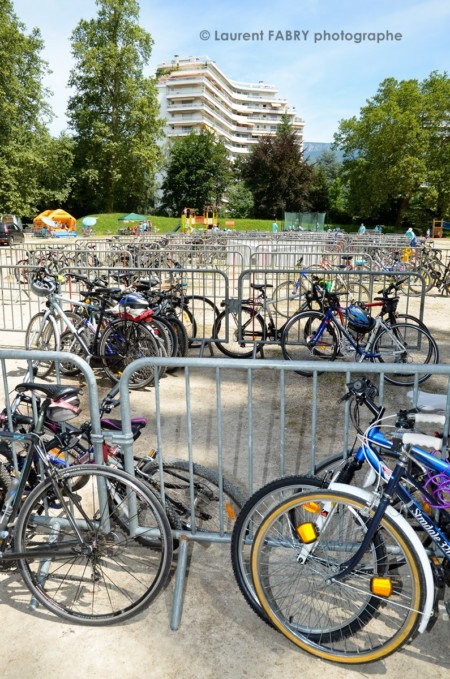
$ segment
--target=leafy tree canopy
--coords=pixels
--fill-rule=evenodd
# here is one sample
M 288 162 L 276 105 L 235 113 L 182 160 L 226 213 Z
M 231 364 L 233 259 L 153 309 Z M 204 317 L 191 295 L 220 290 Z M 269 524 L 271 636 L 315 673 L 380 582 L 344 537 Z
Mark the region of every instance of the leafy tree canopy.
M 185 207 L 191 207 L 201 211 L 204 205 L 211 204 L 220 205 L 231 176 L 230 164 L 224 144 L 209 131 L 202 130 L 198 132 L 193 131 L 185 137 L 174 140 L 170 148 L 165 177 L 162 186 L 162 203 L 165 210 L 172 214 L 181 214 L 181 210 Z
M 68 104 L 68 116 L 76 144 L 75 168 L 76 174 L 75 201 L 90 211 L 107 211 L 137 209 L 145 211 L 152 199 L 153 181 L 159 157 L 157 139 L 161 135 L 162 121 L 158 119 L 158 108 L 155 79 L 144 76 L 144 67 L 149 63 L 153 41 L 150 34 L 138 25 L 139 7 L 137 0 L 95 0 L 99 9 L 97 17 L 89 21 L 81 20 L 72 35 L 72 51 L 76 64 L 70 75 L 69 84 L 75 91 Z

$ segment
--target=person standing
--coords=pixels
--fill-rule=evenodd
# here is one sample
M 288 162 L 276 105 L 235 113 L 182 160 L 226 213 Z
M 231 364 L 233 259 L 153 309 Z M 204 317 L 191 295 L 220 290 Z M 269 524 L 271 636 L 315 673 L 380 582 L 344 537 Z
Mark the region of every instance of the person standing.
M 360 228 L 359 226 L 358 234 L 360 235 L 364 235 L 366 232 L 366 228 L 364 224 L 365 223 L 361 223 Z
M 272 225 L 272 231 L 273 233 L 277 233 L 278 231 L 278 225 L 276 220 L 275 220 Z

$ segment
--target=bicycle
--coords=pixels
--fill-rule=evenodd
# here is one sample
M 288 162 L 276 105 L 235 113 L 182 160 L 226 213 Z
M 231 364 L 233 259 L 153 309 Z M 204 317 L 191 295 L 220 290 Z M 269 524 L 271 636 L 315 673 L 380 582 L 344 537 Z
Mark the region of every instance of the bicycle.
M 38 427 L 35 432 L 26 434 L 0 430 L 0 440 L 3 446 L 18 443 L 27 447 L 20 474 L 9 478 L 3 472 L 2 477 L 9 485 L 0 515 L 0 565 L 16 563 L 35 603 L 39 602 L 53 613 L 73 623 L 98 626 L 122 622 L 137 614 L 151 603 L 167 582 L 172 558 L 172 543 L 170 527 L 164 510 L 156 498 L 143 483 L 122 471 L 96 464 L 84 465 L 58 470 L 49 461 Z M 71 418 L 77 409 L 79 388 L 53 385 L 38 385 L 45 398 L 45 411 L 51 410 L 54 418 L 61 422 L 66 417 Z M 37 458 L 42 480 L 28 492 L 27 485 Z M 73 489 L 73 482 L 83 478 L 82 491 Z M 21 386 L 32 390 L 38 388 L 32 382 Z
M 361 438 L 361 454 L 374 471 L 379 483 L 371 492 L 339 483 L 331 483 L 328 489 L 308 491 L 282 501 L 265 516 L 256 534 L 251 557 L 251 570 L 258 599 L 273 625 L 295 644 L 313 655 L 336 662 L 356 664 L 381 659 L 399 649 L 418 632 L 424 632 L 433 621 L 437 591 L 450 583 L 450 503 L 448 497 L 450 486 L 450 463 L 435 454 L 442 448 L 442 439 L 413 432 L 411 419 L 406 411 L 398 412 L 392 437 L 383 432 L 383 419 L 371 425 Z M 403 515 L 410 517 L 426 537 L 425 545 Z M 395 469 L 389 469 L 384 461 L 386 453 L 395 459 Z M 395 501 L 400 511 L 393 507 Z
M 430 364 L 439 362 L 439 349 L 433 337 L 420 325 L 403 322 L 387 323 L 381 314 L 374 318 L 368 316 L 362 308 L 353 304 L 344 309 L 340 306 L 338 296 L 325 290 L 324 295 L 328 306 L 323 312 L 307 311 L 295 315 L 286 324 L 281 335 L 281 347 L 285 360 L 308 361 L 332 361 L 348 357 L 357 362 L 368 360 L 372 362 Z M 414 385 L 415 373 L 402 374 L 385 374 L 385 380 L 398 386 Z M 295 371 L 298 375 L 311 376 L 313 371 L 301 369 Z M 426 381 L 431 374 L 420 375 L 419 383 Z M 347 323 L 346 328 L 342 321 L 343 317 Z
M 344 295 L 359 301 L 369 302 L 371 298 L 369 290 L 360 280 L 355 282 L 345 278 L 338 273 L 333 280 L 327 280 L 323 271 L 328 271 L 338 268 L 347 271 L 360 271 L 366 260 L 356 260 L 353 265 L 353 255 L 341 256 L 345 263 L 341 265 L 334 266 L 323 254 L 320 265 L 314 266 L 302 267 L 303 257 L 299 259 L 296 265 L 301 269 L 298 277 L 294 280 L 288 280 L 281 283 L 275 288 L 273 295 L 275 309 L 278 314 L 288 318 L 299 312 L 302 298 L 310 288 L 310 278 L 311 274 L 322 278 L 328 285 L 329 289 L 340 295 Z
M 256 284 L 251 283 L 250 287 L 256 291 L 256 296 L 252 299 L 243 300 L 236 309 L 232 305 L 219 314 L 216 319 L 213 331 L 213 338 L 220 337 L 222 327 L 228 328 L 230 341 L 215 340 L 215 345 L 223 354 L 235 358 L 248 358 L 259 353 L 263 357 L 264 342 L 271 341 L 280 342 L 287 323 L 286 321 L 279 329 L 276 325 L 276 317 L 272 314 L 271 306 L 277 303 L 273 298 L 267 297 L 267 289 L 274 286 L 267 284 Z M 311 285 L 311 289 L 307 291 L 301 310 L 312 309 L 314 303 L 321 308 L 324 289 L 318 279 L 314 277 Z M 252 345 L 249 350 L 248 344 Z
M 221 478 L 217 472 L 201 465 L 182 460 L 163 461 L 160 469 L 158 450 L 151 448 L 146 456 L 133 456 L 135 475 L 151 489 L 163 501 L 171 528 L 178 530 L 189 530 L 195 521 L 196 530 L 219 531 L 223 525 L 224 532 L 231 532 L 237 515 L 245 500 L 240 491 L 226 478 Z M 29 434 L 38 427 L 51 464 L 58 468 L 65 468 L 94 462 L 94 448 L 91 437 L 92 423 L 87 421 L 78 426 L 70 425 L 66 417 L 63 422 L 56 421 L 49 409 L 48 404 L 38 396 L 42 385 L 36 383 L 16 386 L 17 395 L 12 402 L 8 417 L 6 409 L 0 414 L 0 424 L 6 430 Z M 122 470 L 126 467 L 121 446 L 108 441 L 108 434 L 122 431 L 122 421 L 105 416 L 121 403 L 115 397 L 120 387 L 116 384 L 105 397 L 100 406 L 101 427 L 105 438 L 103 445 L 103 463 Z M 0 468 L 13 475 L 14 465 L 12 451 L 0 446 Z M 131 418 L 131 428 L 134 442 L 138 439 L 148 422 L 145 417 Z M 39 466 L 33 466 L 28 479 L 27 492 L 34 487 L 39 480 Z M 33 402 L 27 392 L 31 392 L 36 408 L 36 417 L 27 413 Z M 73 489 L 78 490 L 83 487 L 84 479 L 73 479 Z M 193 516 L 191 509 L 191 485 L 194 493 Z M 20 470 L 24 459 L 19 454 L 18 465 Z M 3 486 L 0 475 L 0 492 Z M 67 386 L 69 393 L 74 388 Z M 22 412 L 25 405 L 27 412 Z
M 109 378 L 113 381 L 118 381 L 125 366 L 138 357 L 161 355 L 161 348 L 150 329 L 143 324 L 127 319 L 116 319 L 108 322 L 105 328 L 103 322 L 111 293 L 109 288 L 101 288 L 84 294 L 88 296 L 101 298 L 99 317 L 95 316 L 96 308 L 92 305 L 65 298 L 58 293 L 56 278 L 51 276 L 44 270 L 40 270 L 31 285 L 32 291 L 39 296 L 47 297 L 46 311 L 37 313 L 30 321 L 25 336 L 25 349 L 63 350 L 72 352 L 82 356 L 88 362 L 93 358 L 99 358 Z M 144 369 L 133 374 L 130 384 L 132 388 L 143 388 L 154 380 L 153 369 Z M 87 308 L 95 315 L 81 322 L 78 315 L 71 312 L 64 311 L 60 304 L 65 301 L 80 307 Z M 49 374 L 54 367 L 51 361 L 35 361 L 33 366 L 36 376 L 43 377 Z M 62 371 L 69 375 L 78 372 L 74 364 L 62 362 L 60 366 Z M 61 322 L 68 330 L 61 333 Z

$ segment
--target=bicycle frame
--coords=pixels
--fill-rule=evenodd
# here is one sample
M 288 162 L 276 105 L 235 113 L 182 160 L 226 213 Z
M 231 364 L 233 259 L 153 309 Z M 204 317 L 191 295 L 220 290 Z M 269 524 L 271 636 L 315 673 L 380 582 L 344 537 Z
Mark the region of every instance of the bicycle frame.
M 327 326 L 331 323 L 337 327 L 339 331 L 351 345 L 359 357 L 358 361 L 361 362 L 366 359 L 375 359 L 380 358 L 380 354 L 371 350 L 381 328 L 387 331 L 398 347 L 399 353 L 404 353 L 404 347 L 392 331 L 390 326 L 386 325 L 380 316 L 375 318 L 375 324 L 368 336 L 367 345 L 360 346 L 336 317 L 334 312 L 337 311 L 342 319 L 346 311 L 339 306 L 336 310 L 331 308 L 326 311 L 318 329 L 314 336 L 308 342 L 308 346 L 313 347 L 319 343 L 324 332 Z

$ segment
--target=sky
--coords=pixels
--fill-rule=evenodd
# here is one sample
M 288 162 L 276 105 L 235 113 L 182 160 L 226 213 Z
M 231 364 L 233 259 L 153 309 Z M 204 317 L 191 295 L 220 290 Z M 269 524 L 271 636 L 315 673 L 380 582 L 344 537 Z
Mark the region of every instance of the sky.
M 211 58 L 230 79 L 242 82 L 264 82 L 275 86 L 305 123 L 304 139 L 311 142 L 331 142 L 341 120 L 358 114 L 365 102 L 374 96 L 380 83 L 387 77 L 422 80 L 433 71 L 450 71 L 448 40 L 450 31 L 450 2 L 446 0 L 379 0 L 372 2 L 356 0 L 279 0 L 268 2 L 261 0 L 192 1 L 168 0 L 140 0 L 140 24 L 154 39 L 153 54 L 145 74 L 152 75 L 159 63 L 171 61 L 175 54 L 181 57 L 198 56 Z M 35 27 L 40 29 L 46 47 L 42 54 L 52 72 L 44 82 L 53 92 L 50 101 L 55 117 L 50 129 L 54 135 L 67 128 L 65 113 L 70 92 L 66 85 L 72 65 L 70 36 L 80 20 L 96 17 L 98 8 L 94 0 L 12 0 L 15 12 L 28 31 Z

